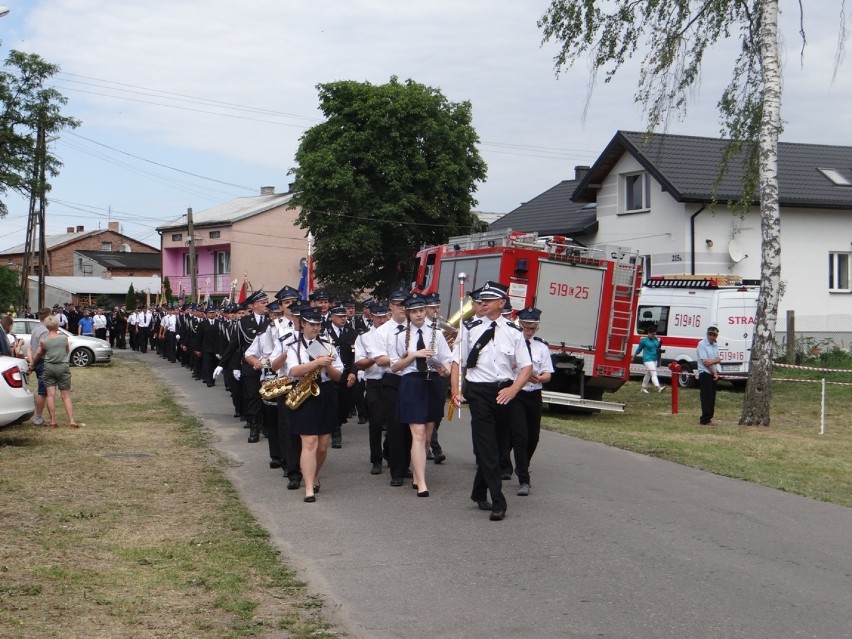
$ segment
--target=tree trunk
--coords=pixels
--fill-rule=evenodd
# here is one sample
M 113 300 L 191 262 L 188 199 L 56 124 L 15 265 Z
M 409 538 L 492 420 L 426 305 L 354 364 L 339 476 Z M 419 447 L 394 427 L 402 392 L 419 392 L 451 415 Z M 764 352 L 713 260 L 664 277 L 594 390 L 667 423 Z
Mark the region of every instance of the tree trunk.
M 764 0 L 761 4 L 760 31 L 759 35 L 764 87 L 764 99 L 758 145 L 760 175 L 759 180 L 762 246 L 761 255 L 761 283 L 750 363 L 750 372 L 739 425 L 770 426 L 771 379 L 775 329 L 777 317 L 780 287 L 780 240 L 781 224 L 778 197 L 777 165 L 778 139 L 781 128 L 781 77 L 778 50 L 778 0 Z

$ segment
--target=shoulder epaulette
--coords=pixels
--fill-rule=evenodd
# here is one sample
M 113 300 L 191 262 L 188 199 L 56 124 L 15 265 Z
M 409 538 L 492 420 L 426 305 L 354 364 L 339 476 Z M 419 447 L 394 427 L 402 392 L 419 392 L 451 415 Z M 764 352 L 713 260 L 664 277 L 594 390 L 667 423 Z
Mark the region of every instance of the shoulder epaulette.
M 293 337 L 293 332 L 289 332 L 284 335 L 278 337 L 278 340 L 283 343 L 283 342 L 289 338 Z
M 507 321 L 507 326 L 511 327 L 517 330 L 522 332 L 523 329 L 521 327 L 510 321 Z
M 483 323 L 481 319 L 471 319 L 464 322 L 464 324 L 465 328 L 469 330 Z
M 542 343 L 548 346 L 549 346 L 549 343 L 543 339 L 535 335 L 533 339 Z

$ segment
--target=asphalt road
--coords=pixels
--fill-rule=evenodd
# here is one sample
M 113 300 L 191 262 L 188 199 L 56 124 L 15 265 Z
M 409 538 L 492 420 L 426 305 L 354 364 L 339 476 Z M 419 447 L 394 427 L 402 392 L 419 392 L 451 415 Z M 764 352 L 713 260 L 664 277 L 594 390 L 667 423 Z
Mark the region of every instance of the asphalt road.
M 370 476 L 366 426 L 344 425 L 344 449 L 330 450 L 317 503 L 303 504 L 303 491 L 287 491 L 281 471 L 269 469 L 267 443 L 246 444 L 247 429 L 231 417 L 230 401 L 220 383 L 213 389 L 192 380 L 187 370 L 155 356 L 126 352 L 117 356 L 143 358 L 189 411 L 200 418 L 213 435 L 213 446 L 236 462 L 226 472 L 250 510 L 314 590 L 325 595 L 329 614 L 350 637 L 429 638 L 669 637 L 826 638 L 852 637 L 852 510 L 709 474 L 679 465 L 544 431 L 532 467 L 533 491 L 530 497 L 515 497 L 516 481 L 504 482 L 509 502 L 506 520 L 494 523 L 468 499 L 474 471 L 467 414 L 440 427 L 447 462 L 426 467 L 431 497 L 418 499 L 408 483 L 400 489 L 388 486 L 389 474 Z

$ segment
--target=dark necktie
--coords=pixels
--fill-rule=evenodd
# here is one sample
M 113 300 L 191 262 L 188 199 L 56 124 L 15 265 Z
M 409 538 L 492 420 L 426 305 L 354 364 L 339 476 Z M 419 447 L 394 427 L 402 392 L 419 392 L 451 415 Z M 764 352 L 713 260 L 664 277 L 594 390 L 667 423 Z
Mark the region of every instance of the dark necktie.
M 497 324 L 494 320 L 490 327 L 484 331 L 472 348 L 467 360 L 466 366 L 468 369 L 476 367 L 480 352 L 494 337 Z
M 530 355 L 530 357 L 532 357 L 531 348 L 531 344 L 530 340 L 525 340 L 528 351 Z
M 416 360 L 416 367 L 419 372 L 426 372 L 427 368 L 426 362 L 425 358 L 417 357 Z M 426 348 L 424 340 L 423 335 L 422 329 L 418 329 L 417 350 L 425 349 Z

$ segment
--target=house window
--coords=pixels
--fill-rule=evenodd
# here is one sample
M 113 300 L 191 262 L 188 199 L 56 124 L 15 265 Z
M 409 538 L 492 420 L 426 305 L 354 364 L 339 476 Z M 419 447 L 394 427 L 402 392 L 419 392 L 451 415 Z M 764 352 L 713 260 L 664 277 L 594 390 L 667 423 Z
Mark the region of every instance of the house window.
M 189 253 L 183 253 L 183 275 L 188 276 L 192 275 L 190 264 L 190 257 Z
M 101 245 L 101 251 L 112 251 L 112 243 L 110 242 L 102 242 Z
M 848 252 L 829 252 L 829 290 L 837 292 L 852 292 L 852 286 L 850 286 L 850 264 L 852 264 L 852 253 Z
M 831 168 L 819 168 L 818 170 L 835 185 L 840 186 L 852 186 L 852 183 L 842 174 L 837 169 Z
M 215 275 L 228 274 L 231 272 L 230 257 L 230 252 L 228 251 L 215 252 Z
M 622 175 L 622 180 L 623 212 L 627 213 L 650 210 L 650 201 L 649 190 L 650 182 L 648 174 L 644 172 Z
M 221 235 L 220 231 L 216 230 L 218 231 L 210 231 L 209 234 L 209 238 L 212 239 L 219 239 Z
M 182 241 L 182 233 L 175 233 L 173 234 L 172 234 L 171 238 L 173 242 L 177 242 Z

